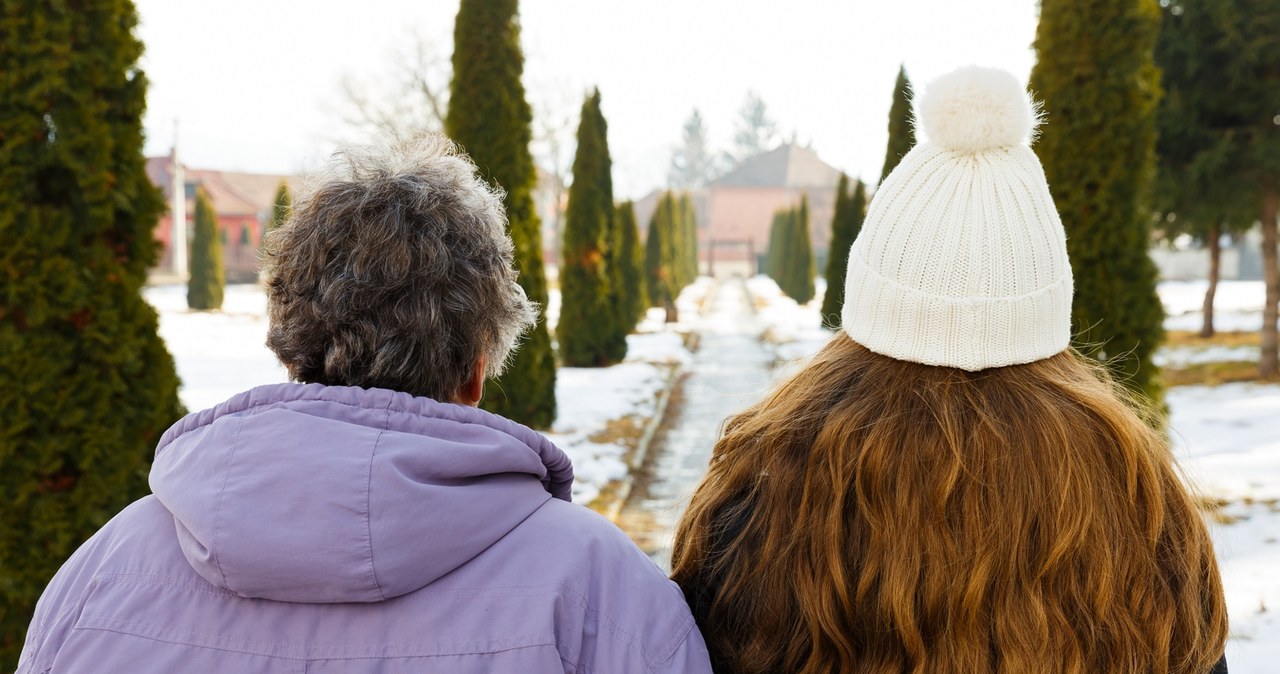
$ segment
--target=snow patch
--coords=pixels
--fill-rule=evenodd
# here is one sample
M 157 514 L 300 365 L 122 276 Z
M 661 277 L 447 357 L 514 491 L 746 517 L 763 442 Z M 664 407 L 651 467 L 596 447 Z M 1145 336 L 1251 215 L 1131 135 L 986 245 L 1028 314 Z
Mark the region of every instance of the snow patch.
M 1258 331 L 1262 324 L 1262 310 L 1265 303 L 1265 284 L 1261 281 L 1220 281 L 1214 298 L 1214 329 L 1221 331 Z M 1166 313 L 1165 329 L 1172 331 L 1199 331 L 1203 323 L 1203 303 L 1208 284 L 1205 280 L 1191 281 L 1166 281 L 1158 283 L 1157 290 Z
M 181 382 L 179 393 L 182 403 L 192 412 L 212 407 L 243 391 L 261 385 L 288 381 L 287 372 L 266 345 L 266 295 L 259 285 L 230 285 L 225 288 L 223 310 L 219 312 L 193 312 L 186 307 L 186 286 L 158 286 L 144 288 L 143 296 L 159 313 L 159 331 L 175 361 Z

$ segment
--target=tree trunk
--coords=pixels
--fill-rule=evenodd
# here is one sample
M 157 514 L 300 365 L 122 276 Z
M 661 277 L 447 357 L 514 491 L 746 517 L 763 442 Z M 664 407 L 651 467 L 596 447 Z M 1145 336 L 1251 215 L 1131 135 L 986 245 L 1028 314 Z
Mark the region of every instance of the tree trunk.
M 1208 232 L 1209 256 L 1208 283 L 1203 306 L 1203 322 L 1200 334 L 1201 338 L 1209 338 L 1215 335 L 1213 313 L 1215 296 L 1220 274 L 1220 264 L 1221 250 L 1220 246 L 1221 230 L 1219 224 L 1212 224 Z
M 1280 197 L 1275 181 L 1269 181 L 1264 186 L 1262 202 L 1262 234 L 1263 272 L 1266 290 L 1263 318 L 1263 324 L 1260 337 L 1261 349 L 1259 368 L 1259 373 L 1262 378 L 1273 378 L 1280 375 L 1280 361 L 1277 350 L 1277 316 L 1280 300 L 1280 276 L 1277 269 L 1277 210 Z

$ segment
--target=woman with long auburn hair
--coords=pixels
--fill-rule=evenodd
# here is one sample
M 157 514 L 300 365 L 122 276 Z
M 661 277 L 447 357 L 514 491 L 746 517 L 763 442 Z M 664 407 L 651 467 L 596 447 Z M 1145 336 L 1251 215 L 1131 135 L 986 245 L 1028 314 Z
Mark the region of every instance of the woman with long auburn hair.
M 1034 106 L 1011 74 L 967 67 L 929 85 L 916 108 L 928 141 L 912 150 L 878 190 L 850 257 L 842 328 L 806 366 L 759 403 L 727 421 L 707 473 L 679 526 L 673 553 L 674 579 L 684 588 L 718 671 L 887 674 L 1202 674 L 1225 671 L 1226 609 L 1212 545 L 1195 500 L 1184 485 L 1151 410 L 1113 383 L 1104 368 L 1069 348 L 1072 279 L 1062 227 L 1038 161 L 1026 143 L 1038 121 Z

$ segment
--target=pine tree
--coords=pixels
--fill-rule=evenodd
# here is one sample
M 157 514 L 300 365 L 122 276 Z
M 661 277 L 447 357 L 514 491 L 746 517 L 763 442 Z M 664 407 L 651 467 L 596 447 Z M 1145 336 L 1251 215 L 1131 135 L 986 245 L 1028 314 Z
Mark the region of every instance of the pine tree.
M 621 233 L 621 255 L 622 265 L 620 277 L 625 299 L 625 315 L 630 317 L 630 328 L 634 328 L 637 322 L 642 319 L 649 305 L 645 274 L 644 248 L 640 245 L 638 227 L 633 202 L 627 201 L 619 205 L 615 212 L 615 221 Z
M 889 116 L 889 138 L 885 161 L 879 183 L 883 183 L 884 180 L 916 143 L 915 131 L 912 118 L 911 99 L 911 85 L 905 70 L 905 66 L 901 66 L 896 80 L 893 98 Z
M 699 111 L 695 108 L 684 125 L 681 142 L 673 152 L 668 177 L 668 181 L 671 187 L 679 189 L 692 189 L 705 186 L 716 177 L 716 160 L 710 148 L 707 128 Z
M 757 92 L 749 90 L 740 108 L 734 135 L 734 147 L 732 160 L 740 163 L 748 158 L 756 156 L 772 149 L 778 139 L 777 123 L 769 114 L 765 102 Z
M 174 364 L 157 332 L 157 314 L 139 293 L 159 253 L 152 232 L 164 209 L 163 198 L 144 173 L 142 122 L 148 80 L 137 66 L 143 47 L 133 34 L 138 18 L 129 0 L 69 4 L 32 0 L 13 0 L 0 17 L 0 255 L 0 431 L 0 490 L 6 501 L 0 516 L 0 671 L 13 671 L 38 596 L 61 564 L 89 536 L 127 504 L 147 493 L 147 472 L 157 439 L 182 413 Z
M 545 319 L 547 293 L 540 225 L 532 197 L 536 174 L 530 150 L 532 115 L 521 80 L 523 65 L 516 0 L 461 0 L 455 26 L 449 108 L 445 123 L 446 133 L 464 148 L 487 179 L 504 190 L 509 232 L 516 248 L 515 263 L 520 283 L 529 298 L 539 304 L 538 324 L 525 338 L 504 375 L 487 385 L 483 408 L 535 428 L 548 428 L 556 417 L 555 360 Z
M 194 234 L 191 247 L 190 274 L 187 289 L 187 300 L 189 308 L 199 311 L 217 310 L 221 308 L 225 285 L 225 273 L 217 214 L 207 193 L 203 188 L 198 188 L 196 195 Z
M 1148 254 L 1151 224 L 1150 191 L 1154 171 L 1155 111 L 1159 93 L 1159 75 L 1152 58 L 1160 16 L 1156 0 L 1105 0 L 1083 4 L 1069 0 L 1043 0 L 1035 45 L 1038 57 L 1029 88 L 1040 96 L 1048 119 L 1036 148 L 1064 225 L 1075 283 L 1073 326 L 1078 349 L 1107 362 L 1120 381 L 1156 400 L 1160 397 L 1158 370 L 1150 359 L 1163 337 L 1163 310 L 1155 291 L 1157 271 Z
M 808 197 L 806 193 L 801 199 L 800 205 L 794 210 L 791 219 L 790 236 L 792 240 L 788 247 L 790 264 L 786 273 L 788 280 L 788 293 L 798 304 L 806 304 L 814 298 L 815 292 L 814 278 L 815 274 L 815 263 L 812 251 Z
M 287 182 L 281 180 L 274 199 L 271 217 L 267 224 L 266 232 L 269 232 L 281 227 L 287 220 L 291 212 L 292 206 L 292 195 Z
M 614 208 L 612 194 L 611 163 L 607 141 L 607 127 L 600 108 L 601 99 L 598 90 L 587 97 L 582 107 L 573 172 L 574 179 L 569 191 L 565 222 L 563 260 L 561 271 L 562 306 L 557 331 L 562 362 L 567 366 L 594 367 L 612 364 L 625 356 L 625 330 L 620 330 L 620 297 L 613 287 L 617 267 L 621 261 L 619 240 L 614 238 Z M 617 353 L 619 340 L 622 353 Z
M 1280 15 L 1269 0 L 1223 0 L 1209 4 L 1172 0 L 1162 4 L 1162 26 L 1155 53 L 1166 94 L 1157 112 L 1159 169 L 1156 194 L 1159 211 L 1176 215 L 1172 222 L 1166 221 L 1166 236 L 1187 232 L 1207 242 L 1211 251 L 1210 282 L 1205 299 L 1205 318 L 1202 334 L 1212 334 L 1212 306 L 1217 274 L 1217 240 L 1221 233 L 1241 231 L 1260 218 L 1270 226 L 1274 243 L 1275 218 L 1274 201 L 1280 177 L 1280 118 L 1276 116 L 1275 92 L 1280 91 L 1280 58 Z M 1260 370 L 1263 377 L 1277 374 L 1275 339 L 1275 313 L 1264 321 Z M 1275 254 L 1272 242 L 1271 263 L 1264 262 L 1275 279 Z M 1270 217 L 1266 216 L 1268 189 L 1271 195 Z M 1267 304 L 1274 311 L 1276 296 Z

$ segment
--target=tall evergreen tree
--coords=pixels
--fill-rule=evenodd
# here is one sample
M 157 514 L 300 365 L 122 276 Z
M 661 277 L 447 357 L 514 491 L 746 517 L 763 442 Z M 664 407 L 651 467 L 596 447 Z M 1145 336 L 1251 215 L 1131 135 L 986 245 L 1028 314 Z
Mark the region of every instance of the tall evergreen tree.
M 768 276 L 776 282 L 783 293 L 787 293 L 788 283 L 787 272 L 791 264 L 792 227 L 791 222 L 795 215 L 795 208 L 782 208 L 784 209 L 773 213 L 773 224 L 769 230 L 769 247 L 768 260 L 764 262 L 768 269 Z
M 680 248 L 680 264 L 682 268 L 681 287 L 691 284 L 698 277 L 698 228 L 696 212 L 691 196 L 687 192 L 681 194 L 678 205 L 680 213 L 682 244 Z
M 1168 233 L 1190 233 L 1208 242 L 1211 253 L 1210 285 L 1205 298 L 1205 323 L 1201 334 L 1212 334 L 1212 307 L 1216 276 L 1217 240 L 1221 232 L 1239 231 L 1260 219 L 1271 231 L 1270 262 L 1264 245 L 1264 261 L 1273 293 L 1269 299 L 1270 318 L 1264 320 L 1260 368 L 1262 376 L 1277 375 L 1275 305 L 1280 292 L 1276 287 L 1275 240 L 1275 196 L 1280 187 L 1280 55 L 1280 14 L 1271 0 L 1226 0 L 1210 3 L 1169 0 L 1163 6 L 1161 30 L 1156 52 L 1166 94 L 1158 110 L 1160 167 L 1156 191 L 1159 210 L 1177 215 Z
M 623 290 L 625 314 L 630 317 L 629 325 L 632 329 L 644 315 L 648 306 L 648 293 L 645 274 L 644 248 L 640 245 L 638 227 L 633 202 L 625 201 L 617 207 L 614 218 L 621 233 L 621 255 L 622 265 L 620 277 Z
M 850 249 L 860 230 L 865 215 L 866 203 L 866 189 L 861 180 L 857 180 L 852 196 L 848 191 L 848 177 L 842 174 L 838 188 L 832 227 L 831 245 L 829 250 L 825 277 L 827 284 L 823 300 L 821 312 L 824 326 L 834 330 L 840 327 L 844 301 L 845 282 Z
M 574 179 L 569 191 L 565 223 L 563 258 L 561 273 L 562 306 L 557 331 L 562 362 L 573 367 L 593 367 L 611 364 L 625 356 L 625 330 L 620 330 L 618 305 L 621 298 L 614 290 L 616 266 L 621 263 L 619 240 L 614 238 L 614 209 L 612 193 L 611 164 L 607 141 L 607 126 L 600 108 L 601 98 L 598 90 L 587 97 L 582 107 L 573 172 Z M 616 342 L 621 342 L 621 355 Z
M 291 212 L 292 206 L 292 195 L 287 182 L 282 180 L 279 185 L 274 200 L 270 220 L 268 221 L 266 231 L 269 232 L 279 228 L 286 222 Z
M 769 114 L 765 102 L 757 92 L 749 90 L 740 108 L 734 135 L 734 147 L 732 160 L 739 163 L 751 157 L 756 156 L 772 149 L 778 139 L 777 123 Z
M 1119 380 L 1156 400 L 1160 397 L 1158 369 L 1150 359 L 1163 338 L 1163 310 L 1155 290 L 1157 271 L 1148 254 L 1151 224 L 1150 191 L 1154 172 L 1155 112 L 1159 94 L 1159 75 L 1152 57 L 1160 18 L 1156 0 L 1104 0 L 1082 4 L 1071 0 L 1043 0 L 1035 45 L 1038 56 L 1029 87 L 1041 97 L 1048 120 L 1036 147 L 1064 224 L 1075 283 L 1073 325 L 1077 348 L 1108 363 Z
M 556 417 L 555 360 L 545 319 L 547 294 L 539 219 L 531 195 L 537 177 L 530 151 L 532 113 L 522 84 L 523 58 L 520 41 L 517 0 L 461 0 L 455 26 L 449 108 L 445 123 L 446 133 L 463 147 L 487 179 L 504 190 L 509 232 L 516 248 L 515 263 L 520 282 L 528 297 L 539 304 L 538 324 L 524 340 L 503 376 L 488 384 L 482 408 L 536 428 L 548 428 Z
M 716 177 L 716 159 L 710 148 L 707 128 L 699 111 L 695 108 L 684 125 L 680 144 L 673 151 L 668 177 L 668 182 L 671 187 L 678 189 L 693 189 L 703 187 Z
M 901 66 L 896 81 L 889 117 L 889 139 L 885 161 L 879 183 L 883 183 L 884 180 L 916 143 L 915 131 L 912 118 L 911 99 L 911 85 L 905 70 L 905 66 Z
M 143 47 L 133 34 L 138 19 L 131 1 L 115 0 L 70 4 L 31 0 L 12 0 L 0 17 L 0 224 L 0 368 L 0 487 L 6 499 L 0 519 L 0 671 L 13 671 L 38 596 L 58 568 L 83 541 L 128 503 L 147 493 L 147 474 L 155 444 L 162 432 L 182 414 L 174 363 L 157 334 L 157 314 L 139 293 L 159 253 L 152 232 L 165 207 L 144 171 L 142 122 L 148 80 L 137 66 Z
M 826 286 L 820 311 L 824 327 L 834 330 L 840 326 L 840 309 L 844 292 L 843 281 L 846 270 L 840 268 L 842 263 L 847 264 L 849 245 L 851 241 L 846 242 L 844 228 L 848 219 L 847 215 L 851 205 L 848 176 L 842 172 L 838 181 L 832 219 L 830 243 L 824 277 Z
M 671 191 L 671 212 L 669 236 L 664 239 L 666 263 L 671 271 L 672 286 L 673 294 L 677 296 L 686 283 L 685 275 L 686 269 L 682 262 L 682 252 L 686 242 L 684 231 L 685 226 L 684 219 L 685 214 L 681 206 L 679 194 Z
M 208 194 L 202 187 L 196 193 L 194 232 L 191 249 L 190 272 L 187 288 L 187 300 L 189 308 L 200 311 L 217 310 L 221 308 L 225 285 L 225 271 L 223 262 L 222 243 L 217 223 L 218 218 Z
M 624 359 L 627 353 L 627 335 L 634 330 L 636 322 L 629 309 L 629 291 L 626 285 L 626 267 L 630 261 L 629 253 L 624 249 L 625 237 L 622 223 L 619 219 L 617 209 L 611 198 L 608 208 L 610 226 L 606 248 L 607 254 L 607 270 L 609 277 L 609 307 L 610 329 L 606 355 L 611 362 L 618 362 Z
M 804 194 L 798 207 L 794 209 L 791 219 L 790 236 L 792 241 L 788 246 L 790 264 L 786 274 L 788 281 L 788 293 L 798 304 L 806 304 L 815 297 L 815 263 L 813 255 L 810 231 L 810 217 L 808 197 Z
M 676 212 L 676 202 L 672 192 L 663 192 L 648 227 L 645 252 L 645 262 L 646 282 L 651 306 L 664 308 L 667 313 L 667 322 L 678 320 L 674 301 L 678 291 L 676 287 L 673 266 L 673 246 Z

